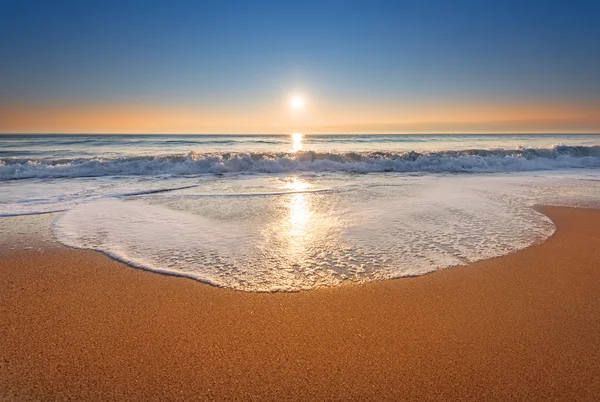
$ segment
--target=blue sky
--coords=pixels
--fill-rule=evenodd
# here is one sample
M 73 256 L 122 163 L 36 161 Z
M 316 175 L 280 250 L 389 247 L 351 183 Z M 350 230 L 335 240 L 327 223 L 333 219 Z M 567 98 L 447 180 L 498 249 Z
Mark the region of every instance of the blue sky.
M 593 110 L 600 105 L 600 1 L 268 1 L 5 1 L 0 2 L 0 107 L 7 111 L 17 108 L 24 113 L 64 105 L 72 116 L 78 108 L 118 105 L 133 108 L 199 110 L 208 115 L 233 115 L 250 127 L 285 126 L 285 118 L 266 123 L 264 115 L 279 113 L 277 106 L 288 93 L 301 91 L 321 113 L 312 113 L 316 125 L 389 124 L 425 120 L 442 124 L 459 104 L 466 123 L 470 105 L 476 105 L 475 118 L 498 119 L 493 112 L 506 109 L 507 121 L 523 120 L 523 116 L 510 115 L 517 104 L 532 108 L 531 119 L 548 120 L 534 105 L 550 105 L 548 110 L 565 110 L 565 119 L 596 119 Z M 395 110 L 404 111 L 395 122 Z

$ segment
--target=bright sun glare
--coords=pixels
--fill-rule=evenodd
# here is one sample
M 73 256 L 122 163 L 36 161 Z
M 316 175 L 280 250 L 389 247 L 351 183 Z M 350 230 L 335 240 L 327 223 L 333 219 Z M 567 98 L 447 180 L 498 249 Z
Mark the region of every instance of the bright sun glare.
M 290 106 L 294 109 L 302 109 L 304 105 L 304 100 L 302 96 L 298 95 L 294 95 L 290 100 Z
M 299 133 L 294 133 L 291 135 L 292 141 L 292 151 L 295 152 L 300 151 L 303 149 L 302 142 L 303 134 Z

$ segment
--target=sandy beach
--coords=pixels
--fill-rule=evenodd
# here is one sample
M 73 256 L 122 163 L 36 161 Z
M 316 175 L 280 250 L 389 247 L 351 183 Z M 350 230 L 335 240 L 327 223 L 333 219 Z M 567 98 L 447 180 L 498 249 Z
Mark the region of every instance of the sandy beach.
M 5 400 L 205 400 L 209 399 L 272 400 L 424 399 L 433 400 L 596 400 L 600 392 L 600 210 L 548 207 L 542 209 L 557 225 L 557 233 L 544 243 L 498 258 L 418 277 L 288 294 L 257 294 L 216 288 L 188 279 L 160 275 L 128 267 L 98 252 L 57 248 L 5 252 L 0 261 L 0 399 Z

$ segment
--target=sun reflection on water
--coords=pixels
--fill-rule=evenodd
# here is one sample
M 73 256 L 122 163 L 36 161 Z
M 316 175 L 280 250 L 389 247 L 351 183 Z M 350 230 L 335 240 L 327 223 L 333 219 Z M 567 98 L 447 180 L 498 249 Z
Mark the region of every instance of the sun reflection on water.
M 302 138 L 303 140 L 303 134 L 301 133 L 294 133 L 291 135 L 292 141 L 292 152 L 302 151 L 303 149 Z
M 290 198 L 288 203 L 289 211 L 289 233 L 290 237 L 301 237 L 305 232 L 306 226 L 309 221 L 312 214 L 307 194 L 300 193 L 290 194 Z M 283 188 L 293 191 L 302 191 L 309 188 L 311 184 L 296 177 L 292 177 L 284 184 Z
M 285 183 L 282 187 L 284 189 L 294 191 L 302 191 L 307 189 L 311 187 L 310 183 L 307 182 L 300 179 L 296 177 L 290 177 Z
M 298 193 L 292 195 L 289 204 L 289 236 L 292 238 L 301 239 L 305 234 L 307 225 L 310 220 L 312 214 L 307 196 L 306 194 Z
M 287 233 L 288 253 L 291 260 L 299 263 L 305 256 L 307 244 L 310 243 L 311 231 L 311 224 L 313 213 L 311 209 L 311 202 L 309 194 L 301 193 L 290 194 L 287 203 L 289 214 L 287 221 Z M 283 187 L 293 191 L 302 191 L 310 187 L 310 184 L 293 176 Z

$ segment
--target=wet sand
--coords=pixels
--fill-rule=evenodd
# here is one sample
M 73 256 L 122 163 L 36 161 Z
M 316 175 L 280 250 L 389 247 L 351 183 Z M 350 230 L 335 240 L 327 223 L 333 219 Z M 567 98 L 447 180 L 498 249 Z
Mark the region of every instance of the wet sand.
M 6 252 L 0 259 L 0 400 L 60 399 L 97 400 L 257 399 L 262 400 L 312 399 L 549 400 L 596 400 L 600 394 L 600 210 L 549 207 L 542 210 L 557 223 L 558 232 L 545 243 L 502 257 L 419 277 L 289 294 L 253 294 L 216 288 L 184 278 L 170 277 L 130 268 L 97 252 L 59 248 Z

